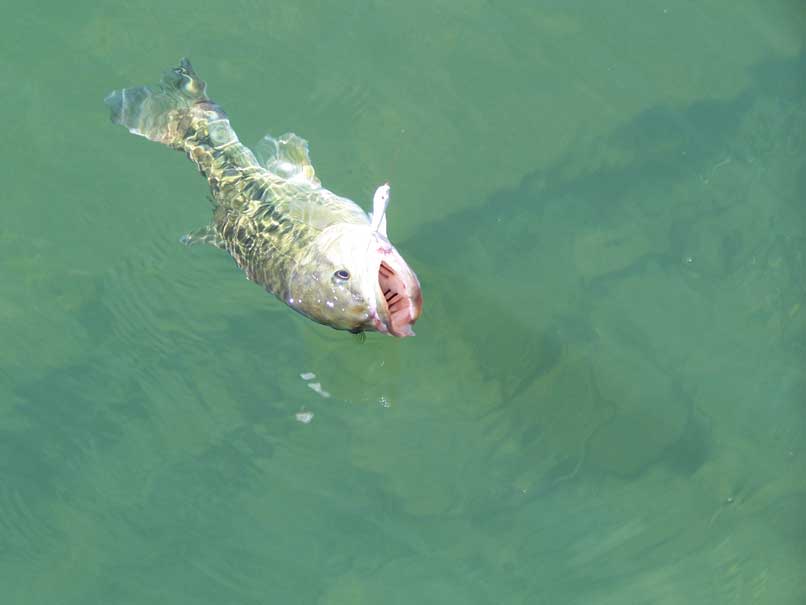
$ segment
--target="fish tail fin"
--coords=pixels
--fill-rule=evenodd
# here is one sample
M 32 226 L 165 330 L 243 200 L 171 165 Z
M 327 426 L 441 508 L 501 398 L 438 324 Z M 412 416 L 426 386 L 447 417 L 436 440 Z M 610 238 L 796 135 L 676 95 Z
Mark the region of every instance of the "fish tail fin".
M 193 111 L 194 106 L 207 105 L 206 109 L 216 110 L 223 118 L 223 112 L 208 99 L 206 92 L 206 84 L 195 72 L 187 59 L 183 57 L 179 66 L 166 72 L 158 85 L 144 86 L 112 91 L 105 99 L 105 104 L 109 107 L 112 122 L 122 125 L 132 133 L 177 148 L 182 148 L 184 139 L 191 135 Z

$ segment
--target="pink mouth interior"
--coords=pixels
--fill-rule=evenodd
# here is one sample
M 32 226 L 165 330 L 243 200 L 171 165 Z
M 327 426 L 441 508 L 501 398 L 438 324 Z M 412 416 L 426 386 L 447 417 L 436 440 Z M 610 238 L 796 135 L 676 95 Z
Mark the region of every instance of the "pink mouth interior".
M 412 300 L 419 297 L 419 293 L 407 292 L 406 284 L 391 267 L 382 261 L 379 268 L 379 282 L 386 304 L 388 312 L 388 329 L 394 336 L 407 336 L 415 334 L 410 326 L 416 321 L 419 314 L 418 309 L 413 309 Z

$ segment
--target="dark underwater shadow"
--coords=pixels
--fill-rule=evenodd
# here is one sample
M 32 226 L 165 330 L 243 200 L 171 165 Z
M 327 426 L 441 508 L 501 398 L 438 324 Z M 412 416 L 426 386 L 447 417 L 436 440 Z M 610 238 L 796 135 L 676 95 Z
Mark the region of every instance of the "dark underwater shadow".
M 779 308 L 767 311 L 782 318 L 804 294 L 803 280 L 806 221 L 801 201 L 806 193 L 803 162 L 806 134 L 806 54 L 794 59 L 772 60 L 752 69 L 753 84 L 731 100 L 698 100 L 685 107 L 658 106 L 645 110 L 601 140 L 580 140 L 572 152 L 547 168 L 525 175 L 516 188 L 497 191 L 485 203 L 426 226 L 401 245 L 421 273 L 427 298 L 425 321 L 433 325 L 429 338 L 464 341 L 474 352 L 479 375 L 500 382 L 501 401 L 477 402 L 482 420 L 535 457 L 511 465 L 513 477 L 526 465 L 539 465 L 540 484 L 579 475 L 586 466 L 625 478 L 635 477 L 660 461 L 679 473 L 693 474 L 708 458 L 711 420 L 692 403 L 701 376 L 685 370 L 719 312 L 722 291 L 746 289 L 748 274 L 764 255 L 784 258 L 786 274 L 762 276 L 789 288 Z M 787 336 L 791 348 L 804 341 L 806 326 L 801 318 Z M 793 227 L 773 236 L 759 225 L 765 221 L 790 222 Z M 565 441 L 546 445 L 545 434 L 560 432 Z M 756 203 L 762 195 L 772 196 L 771 208 Z M 575 427 L 560 418 L 580 417 Z

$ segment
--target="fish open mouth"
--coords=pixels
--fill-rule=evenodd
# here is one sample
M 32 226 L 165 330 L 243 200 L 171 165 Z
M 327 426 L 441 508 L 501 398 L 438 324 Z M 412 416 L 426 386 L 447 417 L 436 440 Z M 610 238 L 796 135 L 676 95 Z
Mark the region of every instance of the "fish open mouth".
M 421 298 L 419 286 L 416 282 L 407 286 L 406 282 L 387 262 L 381 261 L 378 273 L 379 284 L 385 303 L 386 308 L 387 326 L 390 333 L 396 336 L 409 336 L 414 335 L 411 325 L 416 321 L 420 314 Z

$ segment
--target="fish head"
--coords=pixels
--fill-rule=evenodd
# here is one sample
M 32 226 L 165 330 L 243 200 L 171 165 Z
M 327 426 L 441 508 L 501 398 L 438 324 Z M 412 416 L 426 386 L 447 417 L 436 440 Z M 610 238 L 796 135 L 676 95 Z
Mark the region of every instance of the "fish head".
M 292 276 L 288 303 L 303 314 L 318 322 L 335 328 L 354 332 L 375 331 L 401 337 L 415 335 L 411 327 L 420 316 L 422 304 L 422 294 L 417 276 L 383 233 L 368 224 L 341 223 L 328 226 L 310 244 Z

